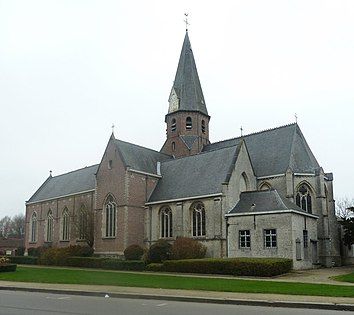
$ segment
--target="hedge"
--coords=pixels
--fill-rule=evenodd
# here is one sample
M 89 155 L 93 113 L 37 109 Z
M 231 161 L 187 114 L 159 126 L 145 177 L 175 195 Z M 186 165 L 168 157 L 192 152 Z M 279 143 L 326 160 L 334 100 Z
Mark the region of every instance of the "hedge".
M 78 267 L 87 268 L 102 268 L 102 265 L 105 259 L 107 259 L 108 258 L 92 257 L 68 257 L 63 261 L 61 265 L 64 266 Z
M 10 256 L 8 257 L 11 263 L 19 264 L 23 264 L 36 265 L 38 264 L 38 257 L 26 256 Z
M 292 260 L 288 259 L 246 258 L 236 258 L 234 259 L 205 259 L 164 261 L 160 270 L 161 271 L 206 274 L 218 274 L 240 276 L 246 276 L 269 277 L 275 276 L 287 273 L 291 271 L 293 266 Z
M 12 272 L 16 271 L 17 265 L 15 264 L 7 264 L 5 265 L 0 265 L 0 272 Z
M 144 271 L 145 269 L 145 263 L 142 261 L 137 260 L 133 261 L 127 261 L 116 259 L 107 259 L 102 262 L 102 268 L 104 269 L 119 270 L 138 271 Z

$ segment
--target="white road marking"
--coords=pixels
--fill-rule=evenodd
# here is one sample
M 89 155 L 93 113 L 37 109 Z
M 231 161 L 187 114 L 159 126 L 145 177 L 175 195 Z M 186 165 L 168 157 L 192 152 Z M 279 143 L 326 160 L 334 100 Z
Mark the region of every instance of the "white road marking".
M 164 303 L 156 305 L 158 307 L 160 307 L 168 305 L 167 303 Z

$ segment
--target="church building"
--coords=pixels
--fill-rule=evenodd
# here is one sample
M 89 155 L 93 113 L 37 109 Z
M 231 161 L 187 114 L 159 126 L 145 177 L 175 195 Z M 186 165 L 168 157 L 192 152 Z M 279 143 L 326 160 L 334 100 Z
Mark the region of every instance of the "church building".
M 167 128 L 167 137 L 160 152 L 115 138 L 113 132 L 99 164 L 56 176 L 50 175 L 26 203 L 26 249 L 42 246 L 60 247 L 91 242 L 97 255 L 122 257 L 125 248 L 133 244 L 148 247 L 159 239 L 165 239 L 172 242 L 179 236 L 195 238 L 207 246 L 207 257 L 277 257 L 293 259 L 295 269 L 313 268 L 318 265 L 329 266 L 341 265 L 339 231 L 334 209 L 333 184 L 333 174 L 324 172 L 310 149 L 297 123 L 279 127 L 214 143 L 209 141 L 209 127 L 210 119 L 199 78 L 188 32 L 186 32 L 174 82 L 170 93 L 168 111 L 165 117 Z

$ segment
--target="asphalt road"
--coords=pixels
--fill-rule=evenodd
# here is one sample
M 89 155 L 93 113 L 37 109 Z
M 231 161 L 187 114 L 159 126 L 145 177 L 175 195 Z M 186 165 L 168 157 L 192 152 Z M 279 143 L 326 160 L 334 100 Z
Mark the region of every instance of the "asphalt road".
M 348 312 L 316 310 L 307 310 L 262 307 L 246 306 L 223 305 L 183 302 L 176 302 L 152 300 L 129 299 L 117 298 L 93 297 L 50 294 L 8 291 L 0 291 L 0 315 L 32 315 L 53 314 L 57 315 L 62 314 L 108 315 L 112 314 L 125 315 L 158 315 L 162 314 L 175 315 L 187 314 L 200 315 L 214 315 L 218 314 L 227 315 L 278 315 L 282 314 L 291 315 L 335 315 L 352 314 Z

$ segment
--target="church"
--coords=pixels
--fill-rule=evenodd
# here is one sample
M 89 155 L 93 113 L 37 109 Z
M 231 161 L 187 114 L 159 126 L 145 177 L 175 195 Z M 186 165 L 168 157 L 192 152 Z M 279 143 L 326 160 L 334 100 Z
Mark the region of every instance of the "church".
M 295 269 L 307 269 L 322 265 L 328 267 L 341 264 L 339 228 L 336 220 L 333 192 L 333 174 L 325 172 L 316 159 L 297 123 L 279 127 L 214 143 L 209 142 L 209 125 L 210 119 L 198 74 L 188 32 L 186 32 L 174 81 L 170 94 L 168 111 L 165 117 L 167 129 L 166 140 L 161 149 L 157 151 L 118 139 L 112 133 L 99 164 L 56 176 L 50 175 L 26 203 L 26 249 L 42 246 L 63 247 L 78 244 L 85 244 L 89 237 L 96 255 L 121 257 L 128 246 L 134 244 L 148 247 L 159 239 L 165 239 L 172 242 L 179 236 L 195 238 L 206 246 L 208 257 L 276 257 L 293 259 Z

